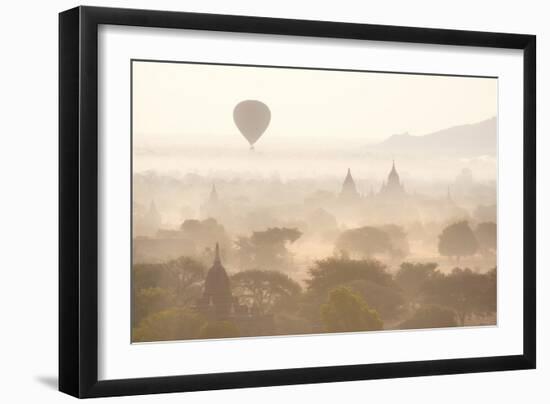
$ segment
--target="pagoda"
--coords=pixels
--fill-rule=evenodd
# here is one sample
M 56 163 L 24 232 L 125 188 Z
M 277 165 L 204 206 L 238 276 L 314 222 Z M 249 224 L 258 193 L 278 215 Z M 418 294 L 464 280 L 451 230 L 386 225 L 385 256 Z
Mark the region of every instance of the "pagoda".
M 340 198 L 344 200 L 351 201 L 360 199 L 360 196 L 357 190 L 356 185 L 351 173 L 351 170 L 348 168 L 347 174 L 343 183 L 340 195 Z
M 380 191 L 380 195 L 383 196 L 399 197 L 405 195 L 405 190 L 403 184 L 400 180 L 400 178 L 395 166 L 395 161 L 393 161 L 391 170 L 388 176 L 387 181 L 383 183 Z
M 219 248 L 219 244 L 216 242 L 214 262 L 208 272 L 205 281 L 203 294 L 199 301 L 198 305 L 200 310 L 220 320 L 228 318 L 232 312 L 233 305 L 235 300 L 232 295 L 229 278 L 225 269 L 221 262 Z

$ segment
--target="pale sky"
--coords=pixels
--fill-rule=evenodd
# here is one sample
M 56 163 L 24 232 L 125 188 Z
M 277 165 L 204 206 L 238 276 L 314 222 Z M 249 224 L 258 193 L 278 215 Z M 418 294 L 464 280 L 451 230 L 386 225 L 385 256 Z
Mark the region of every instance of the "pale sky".
M 180 152 L 190 153 L 194 150 L 248 150 L 248 144 L 233 122 L 233 109 L 240 101 L 251 99 L 262 101 L 271 109 L 271 123 L 256 145 L 256 151 L 265 153 L 316 149 L 354 151 L 359 147 L 378 142 L 392 135 L 407 132 L 413 135 L 422 135 L 453 126 L 478 122 L 497 115 L 497 79 L 377 73 L 205 65 L 177 63 L 133 62 L 133 135 L 135 159 L 140 169 L 139 153 Z

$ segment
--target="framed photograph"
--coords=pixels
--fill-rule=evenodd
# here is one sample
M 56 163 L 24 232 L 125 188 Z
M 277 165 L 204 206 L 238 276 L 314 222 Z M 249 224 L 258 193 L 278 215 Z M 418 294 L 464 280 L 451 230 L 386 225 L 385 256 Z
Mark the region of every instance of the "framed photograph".
M 77 397 L 95 397 L 536 368 L 535 154 L 536 42 L 534 35 L 495 33 L 175 12 L 79 7 L 59 14 L 59 123 L 60 149 L 59 390 Z

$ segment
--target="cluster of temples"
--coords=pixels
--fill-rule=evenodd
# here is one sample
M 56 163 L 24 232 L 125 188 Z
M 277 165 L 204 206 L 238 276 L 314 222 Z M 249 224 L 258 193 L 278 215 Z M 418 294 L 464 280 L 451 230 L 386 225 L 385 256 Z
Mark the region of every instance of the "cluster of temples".
M 384 197 L 402 197 L 406 195 L 404 186 L 395 167 L 395 161 L 393 161 L 391 170 L 386 181 L 383 182 L 378 195 Z M 350 170 L 349 167 L 346 176 L 344 180 L 340 194 L 340 199 L 348 201 L 359 200 L 361 196 L 358 191 Z

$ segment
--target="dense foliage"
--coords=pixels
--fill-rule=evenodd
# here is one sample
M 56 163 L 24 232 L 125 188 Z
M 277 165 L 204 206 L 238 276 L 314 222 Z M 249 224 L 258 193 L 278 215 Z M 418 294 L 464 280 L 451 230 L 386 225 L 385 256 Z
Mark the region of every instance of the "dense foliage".
M 410 253 L 405 233 L 397 226 L 365 227 L 344 231 L 336 241 L 334 256 L 312 260 L 303 277 L 297 280 L 287 269 L 293 263 L 289 246 L 301 237 L 301 232 L 294 228 L 272 228 L 238 239 L 232 253 L 235 259 L 231 265 L 239 269 L 229 273 L 231 295 L 239 311 L 223 321 L 210 318 L 197 308 L 203 293 L 207 267 L 203 255 L 185 256 L 159 263 L 135 264 L 132 270 L 132 339 L 137 342 L 171 340 L 336 332 L 368 331 L 372 330 L 450 327 L 474 324 L 494 324 L 496 320 L 497 271 L 459 266 L 442 269 L 434 262 L 395 261 Z M 494 254 L 496 250 L 496 224 L 488 222 L 479 223 L 473 232 L 466 221 L 451 224 L 442 230 L 439 239 L 439 249 L 452 265 L 458 264 L 457 258 L 475 254 Z M 221 231 L 215 221 L 186 221 L 181 229 L 199 228 L 206 233 Z M 385 261 L 375 256 L 378 251 L 390 254 Z M 207 260 L 211 263 L 214 256 L 213 250 Z
M 329 293 L 328 302 L 321 306 L 321 316 L 325 327 L 328 332 L 372 331 L 382 329 L 383 323 L 376 311 L 370 308 L 366 302 L 358 295 L 354 293 L 349 289 L 344 287 L 339 287 L 334 289 Z

